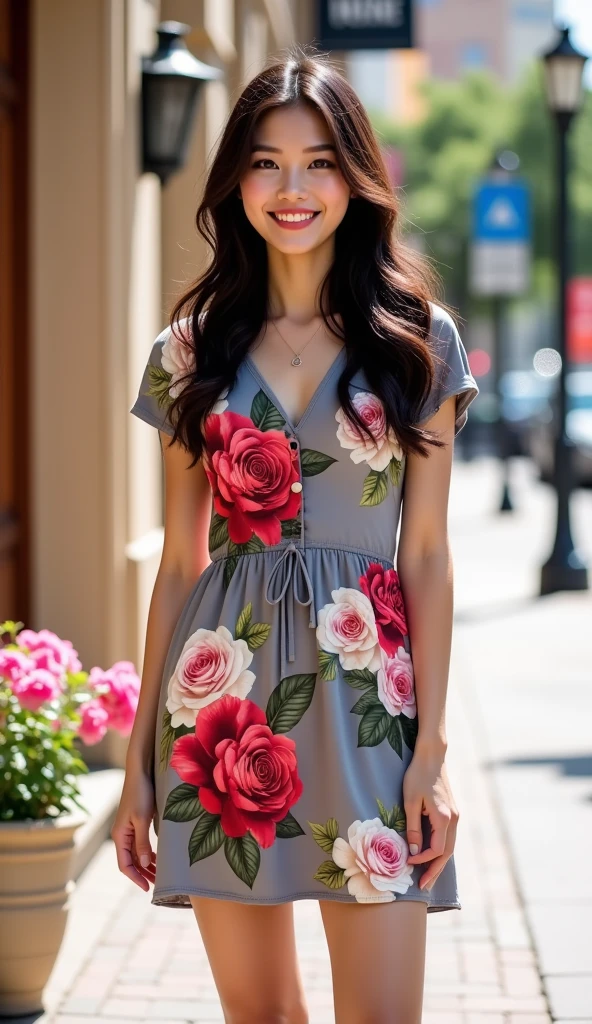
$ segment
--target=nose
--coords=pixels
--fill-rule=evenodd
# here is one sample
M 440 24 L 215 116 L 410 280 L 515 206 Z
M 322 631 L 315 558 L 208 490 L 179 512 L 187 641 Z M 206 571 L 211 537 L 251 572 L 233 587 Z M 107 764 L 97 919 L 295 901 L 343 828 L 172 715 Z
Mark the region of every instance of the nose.
M 305 187 L 300 179 L 300 171 L 296 168 L 292 171 L 286 171 L 277 194 L 279 199 L 283 198 L 290 199 L 306 197 L 307 192 Z

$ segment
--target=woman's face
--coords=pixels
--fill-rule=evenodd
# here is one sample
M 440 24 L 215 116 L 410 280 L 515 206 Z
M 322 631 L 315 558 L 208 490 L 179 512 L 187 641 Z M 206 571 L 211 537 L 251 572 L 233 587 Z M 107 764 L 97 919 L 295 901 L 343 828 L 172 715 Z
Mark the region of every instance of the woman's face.
M 255 131 L 249 168 L 240 180 L 240 192 L 247 218 L 267 243 L 286 254 L 307 252 L 317 247 L 333 234 L 344 216 L 352 193 L 337 165 L 335 148 L 328 128 L 322 116 L 306 104 L 272 110 L 261 118 Z M 281 215 L 290 216 L 289 220 L 280 220 Z

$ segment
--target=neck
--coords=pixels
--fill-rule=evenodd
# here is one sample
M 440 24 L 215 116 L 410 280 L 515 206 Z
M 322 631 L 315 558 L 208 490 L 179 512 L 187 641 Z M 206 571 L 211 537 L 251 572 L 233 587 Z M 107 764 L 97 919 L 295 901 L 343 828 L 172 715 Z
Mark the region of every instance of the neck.
M 334 257 L 334 234 L 314 250 L 299 254 L 285 254 L 268 244 L 268 315 L 270 319 L 284 317 L 296 324 L 306 324 L 316 317 L 320 315 L 319 298 L 321 285 L 332 265 Z

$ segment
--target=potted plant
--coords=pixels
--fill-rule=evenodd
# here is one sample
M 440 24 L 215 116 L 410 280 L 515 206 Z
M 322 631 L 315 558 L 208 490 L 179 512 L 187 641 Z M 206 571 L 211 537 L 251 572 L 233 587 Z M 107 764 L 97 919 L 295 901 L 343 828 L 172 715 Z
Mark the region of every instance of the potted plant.
M 107 671 L 97 668 L 85 673 L 72 644 L 46 629 L 38 632 L 23 628 L 23 623 L 5 621 L 0 628 L 0 690 L 0 1016 L 28 1014 L 43 1010 L 42 993 L 51 973 L 64 934 L 69 896 L 74 886 L 70 876 L 75 832 L 88 816 L 78 787 L 78 776 L 88 771 L 79 745 L 97 743 L 110 728 L 129 736 L 137 704 L 140 682 L 132 662 L 118 662 Z

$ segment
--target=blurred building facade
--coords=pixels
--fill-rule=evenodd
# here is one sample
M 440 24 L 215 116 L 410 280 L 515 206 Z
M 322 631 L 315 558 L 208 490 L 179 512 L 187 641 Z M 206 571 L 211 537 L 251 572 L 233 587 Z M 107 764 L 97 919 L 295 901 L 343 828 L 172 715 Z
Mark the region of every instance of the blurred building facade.
M 293 0 L 0 0 L 0 431 L 0 616 L 24 620 L 31 628 L 49 628 L 72 640 L 87 668 L 125 658 L 141 664 L 147 610 L 162 545 L 162 465 L 157 432 L 129 414 L 153 340 L 166 323 L 173 300 L 200 269 L 206 254 L 194 229 L 194 216 L 208 159 L 235 96 L 271 52 L 311 35 L 310 4 Z M 156 23 L 172 17 L 193 26 L 187 44 L 200 59 L 224 68 L 225 78 L 203 87 L 188 165 L 163 190 L 154 174 L 141 174 L 139 151 L 141 56 L 154 51 Z
M 416 86 L 427 78 L 446 81 L 455 80 L 467 70 L 488 70 L 503 83 L 512 84 L 518 80 L 527 64 L 549 44 L 553 37 L 553 0 L 427 0 L 414 0 L 414 30 L 416 49 L 395 51 L 359 51 L 348 55 L 348 76 L 367 105 L 399 120 L 412 121 L 422 116 L 423 105 Z

